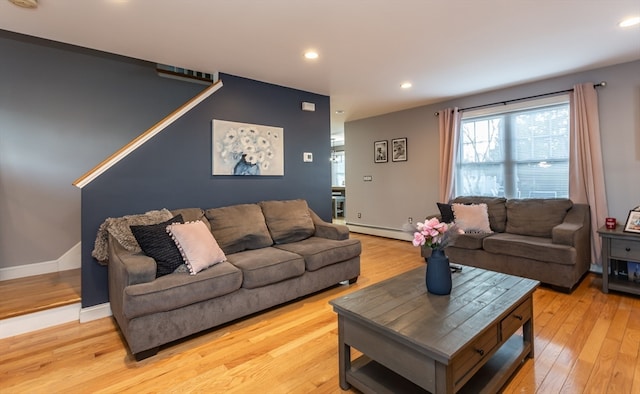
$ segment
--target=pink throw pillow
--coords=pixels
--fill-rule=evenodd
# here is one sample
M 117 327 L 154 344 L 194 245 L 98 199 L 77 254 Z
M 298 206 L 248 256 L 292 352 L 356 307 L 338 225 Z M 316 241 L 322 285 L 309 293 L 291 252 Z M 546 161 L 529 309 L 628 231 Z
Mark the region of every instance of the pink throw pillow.
M 225 261 L 226 257 L 213 236 L 209 230 L 203 222 L 199 220 L 182 224 L 176 223 L 167 226 L 166 230 L 171 236 L 179 250 L 188 268 L 191 276 L 215 264 Z
M 455 224 L 467 233 L 492 233 L 488 217 L 488 207 L 486 203 L 468 205 L 455 203 L 451 205 L 455 219 Z

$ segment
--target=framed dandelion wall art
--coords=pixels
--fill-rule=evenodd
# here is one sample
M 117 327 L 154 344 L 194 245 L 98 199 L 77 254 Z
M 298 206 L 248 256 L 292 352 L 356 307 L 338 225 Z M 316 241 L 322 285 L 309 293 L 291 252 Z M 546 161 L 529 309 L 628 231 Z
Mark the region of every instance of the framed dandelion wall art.
M 266 176 L 284 176 L 284 157 L 283 128 L 213 119 L 212 124 L 212 175 L 243 175 Z

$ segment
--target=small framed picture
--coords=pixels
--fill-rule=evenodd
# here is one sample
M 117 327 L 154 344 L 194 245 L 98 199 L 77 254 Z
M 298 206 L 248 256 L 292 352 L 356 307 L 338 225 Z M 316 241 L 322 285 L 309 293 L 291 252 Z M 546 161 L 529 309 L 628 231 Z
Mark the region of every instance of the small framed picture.
M 394 162 L 403 161 L 407 161 L 407 138 L 398 138 L 392 140 L 392 161 Z
M 377 163 L 383 163 L 388 161 L 388 144 L 387 140 L 382 140 L 384 141 L 375 141 L 374 144 L 374 162 Z
M 625 232 L 639 233 L 640 235 L 640 211 L 631 210 L 629 213 L 624 229 Z

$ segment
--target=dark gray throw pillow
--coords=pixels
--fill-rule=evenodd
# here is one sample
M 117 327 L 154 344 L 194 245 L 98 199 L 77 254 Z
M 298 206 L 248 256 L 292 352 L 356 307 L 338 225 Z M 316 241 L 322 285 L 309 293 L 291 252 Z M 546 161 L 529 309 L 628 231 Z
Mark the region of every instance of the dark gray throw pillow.
M 130 227 L 133 234 L 145 255 L 152 257 L 157 263 L 156 278 L 174 272 L 176 268 L 185 263 L 179 250 L 171 237 L 166 230 L 167 226 L 174 223 L 184 223 L 182 216 L 180 214 L 162 223 L 150 225 L 134 225 Z
M 454 221 L 454 215 L 453 213 L 451 204 L 441 203 L 438 202 L 437 205 L 440 212 L 441 218 L 441 222 L 448 223 L 453 223 Z

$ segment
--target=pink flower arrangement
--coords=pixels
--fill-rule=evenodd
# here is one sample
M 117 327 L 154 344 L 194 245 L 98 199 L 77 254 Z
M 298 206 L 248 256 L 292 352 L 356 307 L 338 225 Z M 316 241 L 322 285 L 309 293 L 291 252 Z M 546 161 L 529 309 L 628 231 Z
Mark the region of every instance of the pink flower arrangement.
M 453 224 L 448 224 L 440 221 L 435 217 L 423 222 L 425 223 L 418 222 L 416 226 L 412 243 L 415 247 L 425 245 L 432 249 L 443 249 L 451 241 L 453 234 L 460 234 L 464 232 Z

